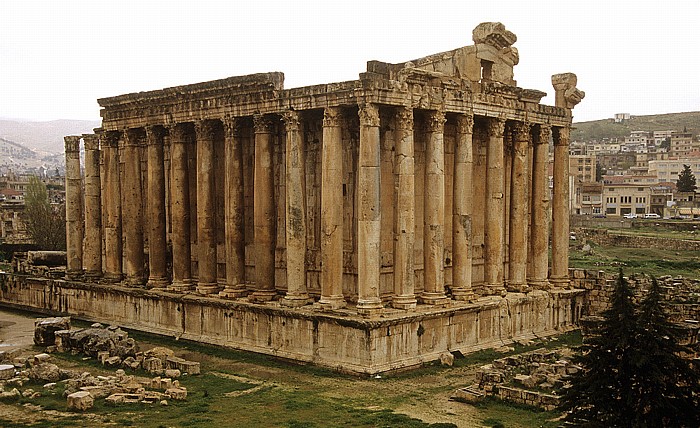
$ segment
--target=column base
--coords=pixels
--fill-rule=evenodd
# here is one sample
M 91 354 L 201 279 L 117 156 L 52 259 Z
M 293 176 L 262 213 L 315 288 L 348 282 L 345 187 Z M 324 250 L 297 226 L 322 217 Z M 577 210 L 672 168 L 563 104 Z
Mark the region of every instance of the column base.
M 282 299 L 280 301 L 281 306 L 288 307 L 300 307 L 304 306 L 313 302 L 312 298 L 305 294 L 300 295 L 287 295 Z
M 423 292 L 419 298 L 421 303 L 424 304 L 438 306 L 445 306 L 449 305 L 449 300 L 444 293 L 434 292 Z
M 528 280 L 528 285 L 530 289 L 537 290 L 549 290 L 551 287 L 550 283 L 546 280 L 541 280 L 531 279 L 533 280 Z
M 263 303 L 271 301 L 275 298 L 277 294 L 275 290 L 257 290 L 250 295 L 250 301 L 256 303 Z
M 170 284 L 166 277 L 162 277 L 160 278 L 149 278 L 148 282 L 147 283 L 147 288 L 164 288 L 166 287 Z
M 85 279 L 91 282 L 97 282 L 102 276 L 102 272 L 100 271 L 86 271 L 84 275 Z
M 182 280 L 184 281 L 174 282 L 166 287 L 167 290 L 170 291 L 182 293 L 188 292 L 194 290 L 194 286 L 190 280 Z
M 118 273 L 114 273 L 106 272 L 103 277 L 101 281 L 108 283 L 118 283 L 122 281 L 123 277 L 123 275 Z
M 471 290 L 473 289 L 467 288 L 456 289 L 452 290 L 452 296 L 454 300 L 459 301 L 473 302 L 478 299 L 478 295 Z
M 219 297 L 233 299 L 244 297 L 248 294 L 245 284 L 240 284 L 233 286 L 226 286 L 223 290 L 219 292 Z
M 347 306 L 347 304 L 343 296 L 321 296 L 321 298 L 318 302 L 318 304 L 322 310 L 333 310 L 343 308 Z
M 486 287 L 487 295 L 491 295 L 505 297 L 507 293 L 507 291 L 503 284 L 489 284 L 484 286 Z
M 407 310 L 412 310 L 416 308 L 417 304 L 417 300 L 414 294 L 404 295 L 394 296 L 392 300 L 391 305 L 393 308 Z
M 209 295 L 218 293 L 221 290 L 220 286 L 216 283 L 201 283 L 197 284 L 196 289 L 197 293 L 204 295 Z
M 516 284 L 514 283 L 508 283 L 507 285 L 506 283 L 506 288 L 507 292 L 522 293 L 527 293 L 527 292 L 529 288 L 527 284 L 521 283 Z
M 66 273 L 66 278 L 70 280 L 76 280 L 80 279 L 83 275 L 83 271 L 81 270 L 67 270 Z
M 567 275 L 567 277 L 559 278 L 550 277 L 549 282 L 553 288 L 565 289 L 570 288 L 570 280 Z
M 125 281 L 125 285 L 129 287 L 138 288 L 142 288 L 145 286 L 145 282 L 144 278 L 138 277 L 127 277 Z
M 383 304 L 379 298 L 375 298 L 370 300 L 358 300 L 356 308 L 359 315 L 367 317 L 376 316 L 380 315 L 383 311 Z

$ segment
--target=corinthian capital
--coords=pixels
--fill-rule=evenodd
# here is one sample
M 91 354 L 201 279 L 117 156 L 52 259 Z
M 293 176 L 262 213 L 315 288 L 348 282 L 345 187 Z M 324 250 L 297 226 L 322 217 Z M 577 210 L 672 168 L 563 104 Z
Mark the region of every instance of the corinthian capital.
M 413 110 L 411 107 L 400 107 L 396 113 L 396 117 L 398 128 L 406 130 L 413 130 L 414 125 Z
M 225 116 L 222 121 L 224 129 L 226 136 L 240 137 L 240 119 L 232 116 Z
M 195 122 L 195 131 L 197 139 L 201 139 L 212 140 L 214 139 L 215 131 L 214 122 L 211 120 L 200 120 Z
M 284 122 L 286 131 L 288 132 L 293 131 L 299 131 L 301 123 L 301 114 L 296 111 L 291 110 L 283 113 L 282 118 Z
M 551 125 L 545 124 L 541 124 L 540 127 L 539 137 L 538 144 L 549 144 L 549 139 L 551 135 Z
M 444 132 L 444 125 L 446 121 L 444 112 L 440 111 L 430 111 L 427 116 L 427 127 L 430 132 Z
M 380 125 L 379 108 L 376 104 L 366 103 L 359 106 L 359 112 L 360 126 L 364 126 L 377 127 Z
M 254 115 L 253 120 L 254 132 L 257 134 L 268 133 L 272 133 L 274 130 L 274 125 L 271 117 L 264 115 Z
M 81 137 L 79 136 L 68 136 L 64 137 L 65 148 L 65 152 L 68 153 L 79 153 L 80 147 L 80 143 Z
M 530 137 L 530 131 L 531 127 L 530 123 L 526 122 L 515 122 L 513 125 L 513 129 L 515 141 L 529 141 Z
M 461 134 L 473 134 L 474 119 L 472 114 L 470 113 L 468 114 L 462 114 L 458 115 L 457 120 L 457 132 Z
M 343 115 L 342 111 L 340 107 L 328 107 L 324 109 L 323 126 L 326 127 L 337 127 L 341 126 L 343 119 Z
M 95 134 L 83 134 L 83 139 L 85 147 L 85 150 L 99 150 L 99 136 Z
M 505 119 L 501 118 L 490 118 L 488 122 L 488 129 L 489 137 L 503 138 L 505 129 Z

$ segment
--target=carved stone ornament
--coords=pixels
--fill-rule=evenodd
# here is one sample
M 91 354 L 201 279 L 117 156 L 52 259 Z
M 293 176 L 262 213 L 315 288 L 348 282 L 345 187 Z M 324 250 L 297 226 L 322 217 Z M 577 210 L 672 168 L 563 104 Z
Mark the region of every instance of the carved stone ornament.
M 444 131 L 444 125 L 446 121 L 444 112 L 440 111 L 430 111 L 427 116 L 427 119 L 426 123 L 427 127 L 430 132 L 436 132 L 440 133 Z
M 151 145 L 162 144 L 162 138 L 164 135 L 162 126 L 148 126 L 145 128 L 146 132 L 146 144 Z
M 539 139 L 538 144 L 549 144 L 549 140 L 551 135 L 551 126 L 546 124 L 542 124 L 541 126 L 540 124 Z
M 225 116 L 222 121 L 224 129 L 225 135 L 235 137 L 239 137 L 241 133 L 240 121 L 238 118 L 231 116 Z
M 472 34 L 473 40 L 477 45 L 481 43 L 490 45 L 498 49 L 502 49 L 507 48 L 514 44 L 517 40 L 517 36 L 513 33 L 505 29 L 505 26 L 499 22 L 484 22 L 475 27 Z
M 95 134 L 83 134 L 82 138 L 83 138 L 84 143 L 85 147 L 85 150 L 99 150 L 99 136 Z
M 299 131 L 301 123 L 301 114 L 296 111 L 291 110 L 283 113 L 282 118 L 284 122 L 286 131 Z
M 562 107 L 570 109 L 574 108 L 585 96 L 586 93 L 576 88 L 577 80 L 577 76 L 573 73 L 562 73 L 560 74 L 556 74 L 551 77 L 552 84 L 555 90 L 556 95 L 556 99 L 555 103 L 557 107 Z
M 376 127 L 380 125 L 379 109 L 377 105 L 369 103 L 360 105 L 359 109 L 359 113 L 360 125 L 363 126 Z
M 116 149 L 118 146 L 120 133 L 116 131 L 105 131 L 100 134 L 100 138 L 102 146 Z
M 125 138 L 124 143 L 125 146 L 139 146 L 143 144 L 144 130 L 141 128 L 132 129 L 127 129 L 124 133 Z
M 520 142 L 525 141 L 529 141 L 530 137 L 530 131 L 531 125 L 527 122 L 515 122 L 512 126 L 514 134 L 514 140 Z
M 474 119 L 472 113 L 462 114 L 458 115 L 457 122 L 457 130 L 459 134 L 473 134 Z
M 410 107 L 402 107 L 397 109 L 396 115 L 397 125 L 399 129 L 408 130 L 413 130 L 414 126 L 413 109 Z
M 185 136 L 186 134 L 184 124 L 175 123 L 167 126 L 167 128 L 171 143 L 185 143 Z
M 490 118 L 488 122 L 488 133 L 489 137 L 494 137 L 501 138 L 504 136 L 505 126 L 505 119 L 501 118 Z
M 254 115 L 253 118 L 253 124 L 255 133 L 273 133 L 274 129 L 274 124 L 270 117 L 265 115 Z
M 213 121 L 209 120 L 200 120 L 195 122 L 195 131 L 197 139 L 213 140 L 215 133 L 215 129 Z
M 342 109 L 338 107 L 327 107 L 324 109 L 323 126 L 326 127 L 340 127 L 344 119 Z
M 79 136 L 68 136 L 64 137 L 65 148 L 65 152 L 70 153 L 79 153 L 80 149 L 80 143 L 81 137 Z

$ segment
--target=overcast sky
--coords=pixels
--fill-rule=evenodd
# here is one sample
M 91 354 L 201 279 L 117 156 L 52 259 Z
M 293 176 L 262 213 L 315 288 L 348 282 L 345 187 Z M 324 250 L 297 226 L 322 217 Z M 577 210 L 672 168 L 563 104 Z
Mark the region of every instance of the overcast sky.
M 42 120 L 63 119 L 99 120 L 98 98 L 260 72 L 283 71 L 287 88 L 356 79 L 368 60 L 400 62 L 472 44 L 471 32 L 480 22 L 499 21 L 516 34 L 520 60 L 514 71 L 518 86 L 545 91 L 549 94 L 542 102 L 553 105 L 552 73 L 572 72 L 578 75 L 578 86 L 587 96 L 574 110 L 575 121 L 602 119 L 623 112 L 639 115 L 700 110 L 700 0 L 632 1 L 575 0 L 541 1 L 458 0 L 454 1 L 328 0 L 277 1 L 259 0 L 230 1 L 72 0 L 0 0 L 0 117 Z

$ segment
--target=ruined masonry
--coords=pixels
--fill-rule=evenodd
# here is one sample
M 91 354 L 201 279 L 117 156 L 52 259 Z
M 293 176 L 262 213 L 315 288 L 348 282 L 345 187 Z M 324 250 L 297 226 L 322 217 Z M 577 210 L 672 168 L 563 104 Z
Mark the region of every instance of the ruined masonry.
M 370 61 L 358 80 L 284 90 L 282 72 L 265 73 L 100 99 L 102 125 L 95 134 L 65 137 L 68 250 L 66 280 L 15 279 L 2 299 L 20 306 L 33 306 L 178 336 L 358 372 L 375 373 L 430 361 L 447 351 L 467 352 L 520 338 L 553 334 L 576 324 L 582 299 L 568 284 L 568 149 L 573 107 L 584 97 L 571 73 L 552 75 L 557 106 L 539 104 L 544 92 L 517 87 L 512 70 L 519 60 L 515 36 L 499 23 L 482 23 L 473 30 L 473 45 L 398 64 Z M 554 173 L 551 209 L 547 169 L 550 139 L 554 146 Z M 86 153 L 83 179 L 79 156 L 81 139 Z M 550 218 L 552 250 L 551 267 L 548 261 Z

